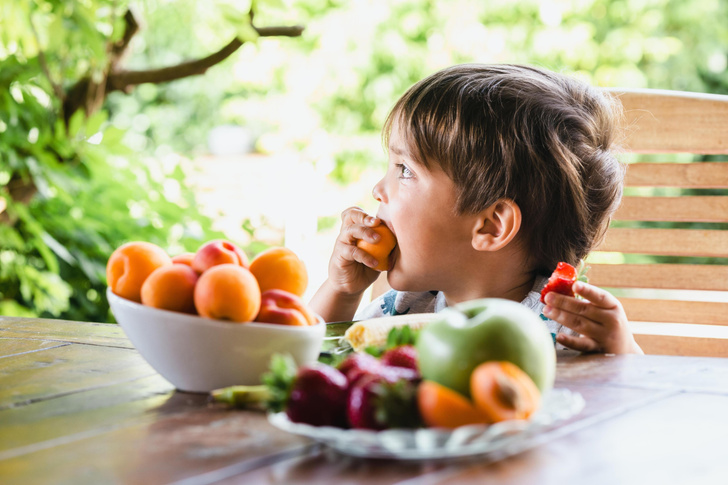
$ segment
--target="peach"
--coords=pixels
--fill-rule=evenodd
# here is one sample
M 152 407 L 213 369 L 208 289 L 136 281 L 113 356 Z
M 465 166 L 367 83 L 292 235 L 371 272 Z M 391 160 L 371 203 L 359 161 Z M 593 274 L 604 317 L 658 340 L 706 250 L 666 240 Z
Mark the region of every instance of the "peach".
M 394 234 L 384 223 L 371 228 L 381 236 L 377 243 L 373 243 L 363 240 L 357 240 L 356 245 L 372 256 L 378 261 L 378 265 L 374 269 L 381 271 L 387 271 L 389 264 L 389 259 L 388 257 L 396 245 L 396 240 Z
M 183 264 L 173 264 L 159 267 L 150 274 L 144 282 L 141 289 L 141 300 L 142 304 L 156 308 L 186 313 L 196 313 L 194 301 L 194 289 L 199 276 L 190 266 Z
M 258 322 L 282 324 L 300 326 L 315 325 L 318 321 L 317 317 L 308 307 L 300 297 L 296 295 L 286 291 L 278 289 L 271 289 L 262 293 L 261 298 L 261 307 L 255 321 Z
M 152 243 L 139 241 L 133 241 L 125 244 L 117 248 L 111 255 L 107 263 L 106 269 L 107 283 L 113 293 L 123 298 L 137 302 L 141 302 L 141 288 L 147 277 L 155 270 L 160 267 L 172 264 L 172 260 L 162 248 Z
M 216 265 L 225 264 L 234 264 L 246 268 L 248 267 L 248 259 L 245 253 L 236 245 L 229 241 L 223 239 L 210 241 L 201 246 L 195 254 L 191 264 L 192 268 L 199 273 L 203 273 L 210 268 Z
M 185 252 L 172 257 L 172 262 L 176 264 L 184 264 L 191 267 L 195 254 L 190 252 Z
M 198 312 L 202 317 L 239 322 L 248 322 L 253 320 L 258 313 L 261 305 L 261 293 L 256 279 L 249 270 L 236 264 L 227 263 L 213 266 L 200 276 L 194 291 L 194 301 Z
M 284 247 L 274 247 L 266 250 L 257 255 L 250 263 L 250 271 L 256 276 L 262 292 L 273 289 L 278 289 L 286 291 L 298 296 L 302 296 L 306 289 L 308 282 L 308 275 L 304 262 L 291 250 Z

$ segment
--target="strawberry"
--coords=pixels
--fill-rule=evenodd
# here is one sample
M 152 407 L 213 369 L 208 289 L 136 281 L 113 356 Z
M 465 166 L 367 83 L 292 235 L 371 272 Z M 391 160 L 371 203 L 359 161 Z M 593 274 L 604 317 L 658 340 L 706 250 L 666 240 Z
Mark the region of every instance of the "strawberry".
M 418 371 L 417 358 L 417 353 L 415 347 L 412 345 L 400 345 L 385 352 L 382 356 L 380 360 L 382 364 L 392 366 L 406 368 Z
M 367 375 L 360 379 L 350 391 L 347 403 L 347 417 L 352 428 L 360 428 L 378 430 L 389 428 L 415 428 L 421 426 L 421 420 L 416 402 L 417 386 L 413 381 L 405 379 L 394 379 L 380 375 Z
M 575 296 L 572 287 L 577 279 L 577 273 L 575 268 L 569 264 L 564 262 L 559 262 L 556 269 L 550 277 L 547 283 L 541 292 L 540 302 L 545 303 L 545 295 L 553 291 L 562 294 L 573 297 Z
M 286 408 L 286 413 L 291 421 L 305 423 L 317 426 L 327 426 L 346 427 L 346 419 L 347 379 L 340 371 L 328 365 L 317 363 L 310 366 L 301 367 L 296 377 Z
M 357 353 L 355 352 L 350 354 L 336 367 L 351 381 L 351 375 L 356 373 L 373 371 L 382 365 L 380 361 L 372 355 L 365 353 Z

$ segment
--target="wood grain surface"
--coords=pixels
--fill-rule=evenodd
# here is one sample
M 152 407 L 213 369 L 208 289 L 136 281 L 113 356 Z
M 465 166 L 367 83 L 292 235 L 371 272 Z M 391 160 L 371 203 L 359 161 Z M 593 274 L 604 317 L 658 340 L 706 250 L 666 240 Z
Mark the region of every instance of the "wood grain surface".
M 64 483 L 182 483 L 187 484 L 232 483 L 319 484 L 364 483 L 378 484 L 485 483 L 714 483 L 728 475 L 723 442 L 728 433 L 728 359 L 663 356 L 629 356 L 585 355 L 563 351 L 558 357 L 556 386 L 580 392 L 587 402 L 583 412 L 537 436 L 522 453 L 455 460 L 407 462 L 353 458 L 272 427 L 262 412 L 235 410 L 209 402 L 207 395 L 178 392 L 150 368 L 130 345 L 117 326 L 49 320 L 3 319 L 0 323 L 0 480 L 3 484 Z

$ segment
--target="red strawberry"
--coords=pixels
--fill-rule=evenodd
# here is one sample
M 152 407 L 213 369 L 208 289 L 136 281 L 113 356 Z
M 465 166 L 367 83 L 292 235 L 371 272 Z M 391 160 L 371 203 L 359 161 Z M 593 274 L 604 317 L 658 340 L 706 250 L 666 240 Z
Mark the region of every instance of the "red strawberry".
M 327 426 L 346 427 L 347 378 L 340 371 L 333 367 L 319 363 L 308 366 L 301 367 L 296 376 L 287 402 L 285 411 L 291 421 L 305 423 L 318 426 Z
M 416 402 L 417 385 L 410 380 L 402 379 L 392 381 L 382 375 L 367 375 L 360 379 L 350 392 L 347 404 L 347 414 L 351 428 L 361 428 L 379 430 L 392 427 L 413 428 L 420 426 L 421 422 Z
M 354 352 L 347 356 L 338 366 L 338 370 L 341 371 L 349 380 L 351 374 L 361 371 L 372 371 L 381 366 L 380 361 L 372 355 L 365 353 L 358 353 Z
M 402 345 L 386 351 L 382 356 L 380 360 L 382 364 L 386 365 L 412 369 L 412 370 L 419 371 L 417 363 L 417 353 L 415 347 L 411 345 Z
M 569 296 L 575 296 L 572 287 L 577 279 L 577 273 L 575 268 L 569 264 L 564 262 L 559 262 L 555 270 L 542 290 L 540 301 L 544 304 L 546 294 L 553 291 L 562 294 Z
M 347 377 L 349 390 L 351 390 L 364 376 L 375 375 L 382 377 L 391 382 L 395 382 L 400 379 L 403 379 L 412 381 L 420 378 L 419 371 L 415 368 L 409 368 L 391 365 L 386 365 L 384 359 L 381 361 L 369 354 L 363 353 L 353 353 L 338 365 L 338 369 Z
M 349 386 L 349 392 L 361 380 L 365 377 L 373 375 L 382 378 L 388 382 L 397 382 L 398 380 L 417 381 L 420 379 L 420 375 L 418 371 L 406 368 L 393 366 L 387 366 L 380 364 L 376 367 L 367 369 L 361 368 L 353 370 L 348 374 Z

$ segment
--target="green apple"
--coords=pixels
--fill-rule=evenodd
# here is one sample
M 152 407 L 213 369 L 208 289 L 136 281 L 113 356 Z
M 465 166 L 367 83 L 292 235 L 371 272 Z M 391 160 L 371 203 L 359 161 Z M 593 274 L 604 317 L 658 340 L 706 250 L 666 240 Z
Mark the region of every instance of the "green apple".
M 529 375 L 542 393 L 554 386 L 556 356 L 552 337 L 544 323 L 533 311 L 518 303 L 510 300 L 492 298 L 467 301 L 443 310 L 439 314 L 442 318 L 432 322 L 421 330 L 416 345 L 420 369 L 423 379 L 435 381 L 466 396 L 470 396 L 470 376 L 475 367 L 486 361 L 511 361 Z

